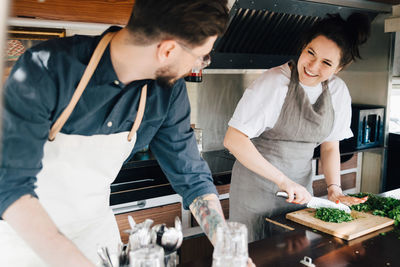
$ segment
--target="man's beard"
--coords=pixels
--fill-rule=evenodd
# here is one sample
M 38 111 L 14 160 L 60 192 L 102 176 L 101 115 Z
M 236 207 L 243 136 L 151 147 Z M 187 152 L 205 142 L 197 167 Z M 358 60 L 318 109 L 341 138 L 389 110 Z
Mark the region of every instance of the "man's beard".
M 171 71 L 172 67 L 171 66 L 167 66 L 162 68 L 157 69 L 155 74 L 156 78 L 155 79 L 156 81 L 161 87 L 166 88 L 172 88 L 175 83 L 177 79 L 181 78 L 182 77 L 178 77 L 177 74 L 172 73 Z

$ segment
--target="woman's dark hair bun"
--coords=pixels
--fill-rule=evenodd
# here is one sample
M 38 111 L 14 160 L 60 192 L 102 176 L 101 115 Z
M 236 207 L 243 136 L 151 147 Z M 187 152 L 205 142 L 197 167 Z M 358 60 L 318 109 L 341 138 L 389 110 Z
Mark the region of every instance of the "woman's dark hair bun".
M 365 43 L 368 39 L 370 35 L 371 28 L 370 24 L 371 24 L 369 17 L 367 15 L 360 13 L 352 13 L 347 19 L 346 23 L 348 27 L 346 28 L 349 30 L 350 34 L 354 39 L 355 37 L 354 44 L 356 45 L 360 45 Z

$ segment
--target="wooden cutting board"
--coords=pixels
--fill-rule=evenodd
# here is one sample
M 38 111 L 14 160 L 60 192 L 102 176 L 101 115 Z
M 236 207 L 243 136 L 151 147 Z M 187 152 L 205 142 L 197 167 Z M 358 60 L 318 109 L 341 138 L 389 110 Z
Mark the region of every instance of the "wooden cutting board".
M 346 240 L 350 240 L 380 229 L 392 225 L 394 222 L 394 220 L 386 217 L 376 216 L 368 213 L 353 211 L 352 210 L 351 214 L 354 220 L 350 222 L 337 223 L 325 222 L 321 220 L 314 217 L 315 213 L 315 209 L 309 208 L 297 211 L 286 214 L 286 218 L 293 221 L 298 223 L 312 228 L 323 232 Z

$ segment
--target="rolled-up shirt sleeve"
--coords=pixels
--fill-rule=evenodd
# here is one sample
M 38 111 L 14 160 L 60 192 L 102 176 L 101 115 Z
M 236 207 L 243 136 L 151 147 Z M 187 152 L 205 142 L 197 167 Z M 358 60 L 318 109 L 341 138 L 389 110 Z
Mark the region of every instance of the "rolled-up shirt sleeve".
M 150 148 L 175 191 L 182 196 L 184 209 L 187 209 L 194 199 L 202 195 L 209 194 L 218 194 L 213 182 L 210 170 L 206 162 L 200 156 L 196 143 L 194 133 L 190 126 L 190 106 L 184 81 L 180 79 L 174 87 L 170 100 L 170 104 L 166 118 L 150 144 Z
M 245 91 L 237 106 L 231 119 L 228 123 L 229 126 L 234 128 L 246 135 L 251 139 L 259 136 L 267 129 L 273 128 L 279 116 L 286 95 L 289 78 L 282 74 L 281 68 L 274 68 L 266 71 L 257 78 Z
M 3 102 L 1 105 L 2 111 L 1 161 L 0 172 L 0 218 L 2 218 L 4 211 L 12 204 L 22 196 L 27 194 L 37 197 L 35 191 L 36 176 L 41 168 L 41 160 L 43 156 L 43 146 L 47 138 L 50 125 L 50 100 L 54 95 L 54 90 L 49 90 L 54 84 L 50 76 L 40 55 L 31 53 L 29 50 L 19 60 L 15 65 L 4 87 Z

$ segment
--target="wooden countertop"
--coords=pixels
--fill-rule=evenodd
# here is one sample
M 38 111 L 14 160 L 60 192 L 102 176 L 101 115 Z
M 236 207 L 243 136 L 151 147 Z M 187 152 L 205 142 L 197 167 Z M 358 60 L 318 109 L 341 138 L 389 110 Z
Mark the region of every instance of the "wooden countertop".
M 295 230 L 289 230 L 280 226 L 274 226 L 274 235 L 266 239 L 254 242 L 249 244 L 249 255 L 257 266 L 269 266 L 280 267 L 305 266 L 299 262 L 306 256 L 310 257 L 317 267 L 343 267 L 358 266 L 362 267 L 375 266 L 400 266 L 400 229 L 394 230 L 391 226 L 350 241 L 343 240 L 312 229 L 285 219 L 284 216 L 278 216 L 273 220 L 293 228 Z M 179 265 L 180 267 L 212 266 L 212 257 L 208 257 L 200 260 Z

